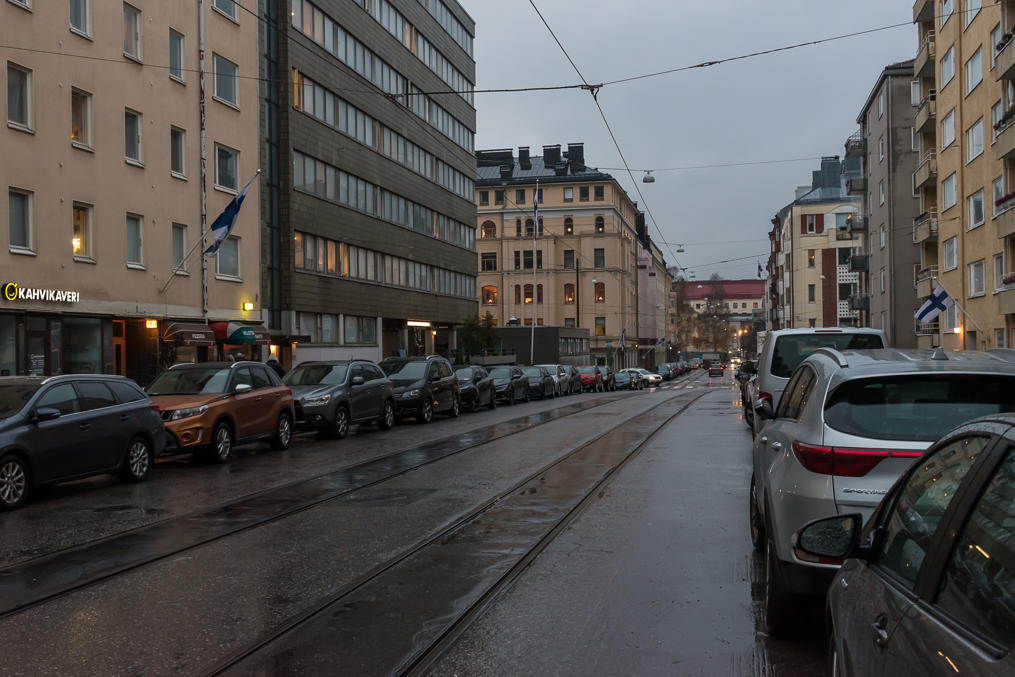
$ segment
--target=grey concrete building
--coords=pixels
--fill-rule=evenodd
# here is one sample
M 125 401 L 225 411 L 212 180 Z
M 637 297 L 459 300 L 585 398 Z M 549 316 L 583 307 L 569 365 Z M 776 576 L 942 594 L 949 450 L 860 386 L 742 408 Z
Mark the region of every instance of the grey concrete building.
M 859 299 L 858 307 L 867 306 L 867 326 L 884 329 L 892 347 L 917 348 L 917 342 L 913 315 L 918 305 L 914 278 L 920 266 L 920 251 L 915 243 L 918 235 L 936 238 L 936 214 L 919 214 L 919 195 L 914 195 L 913 174 L 919 161 L 919 138 L 914 128 L 917 109 L 921 105 L 919 83 L 914 84 L 913 60 L 888 65 L 879 76 L 857 119 L 861 129 L 846 141 L 846 156 L 862 158 L 866 186 L 856 192 L 862 196 L 861 218 L 865 233 L 865 257 L 857 258 L 855 265 L 869 281 L 864 285 L 870 300 Z
M 473 139 L 475 131 L 473 21 L 455 0 L 267 0 L 263 4 L 262 165 L 267 171 L 262 196 L 262 290 L 273 349 L 286 364 L 312 359 L 357 357 L 377 359 L 402 351 L 414 355 L 455 349 L 457 325 L 477 311 Z

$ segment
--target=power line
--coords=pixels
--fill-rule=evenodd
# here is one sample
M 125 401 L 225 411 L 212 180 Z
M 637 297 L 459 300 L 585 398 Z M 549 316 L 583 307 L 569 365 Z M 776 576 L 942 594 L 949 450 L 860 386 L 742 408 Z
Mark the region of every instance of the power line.
M 639 169 L 635 168 L 634 171 L 647 172 L 655 172 L 678 171 L 746 166 L 786 163 L 821 160 L 822 156 L 754 161 L 731 162 L 703 165 L 661 168 Z M 595 167 L 597 170 L 620 171 L 625 168 L 601 167 Z

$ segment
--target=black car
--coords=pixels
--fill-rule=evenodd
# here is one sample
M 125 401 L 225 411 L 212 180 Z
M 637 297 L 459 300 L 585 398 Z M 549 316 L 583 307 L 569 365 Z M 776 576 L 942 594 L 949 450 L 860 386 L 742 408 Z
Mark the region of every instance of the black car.
M 513 404 L 517 401 L 522 400 L 528 402 L 530 398 L 529 391 L 529 378 L 525 376 L 520 368 L 515 366 L 498 366 L 492 368 L 489 373 L 492 378 L 497 400 L 503 400 L 508 404 Z
M 602 387 L 603 391 L 616 391 L 616 386 L 614 372 L 610 366 L 600 365 L 597 368 L 602 375 Z
M 445 413 L 450 417 L 457 417 L 460 410 L 460 394 L 459 383 L 451 364 L 446 358 L 436 355 L 424 357 L 400 358 L 388 358 L 378 364 L 391 381 L 396 404 L 396 417 L 414 417 L 418 423 L 430 423 L 434 413 Z
M 583 387 L 581 375 L 578 367 L 573 365 L 563 365 L 566 371 L 570 389 L 570 393 L 575 394 L 583 393 Z
M 481 366 L 460 367 L 455 372 L 459 382 L 461 406 L 470 408 L 473 412 L 478 411 L 484 404 L 491 409 L 495 409 L 497 398 L 492 379 L 487 371 Z
M 664 381 L 669 381 L 676 375 L 669 364 L 664 363 L 657 366 L 654 372 L 658 374 L 663 378 Z
M 722 377 L 725 369 L 724 365 L 717 361 L 710 363 L 708 369 L 708 377 Z
M 395 423 L 395 405 L 392 383 L 375 363 L 363 360 L 303 362 L 285 375 L 283 381 L 293 393 L 296 428 L 302 430 L 316 430 L 340 439 L 346 436 L 351 424 L 377 422 L 382 431 L 390 429 Z
M 522 367 L 522 371 L 528 379 L 528 391 L 530 396 L 534 396 L 540 399 L 551 398 L 555 396 L 555 385 L 553 377 L 545 367 L 535 366 Z
M 133 381 L 119 376 L 71 375 L 45 378 L 29 377 L 0 377 L 0 509 L 20 508 L 35 487 L 97 474 L 117 472 L 127 481 L 140 481 L 146 478 L 164 446 L 163 424 L 157 407 Z

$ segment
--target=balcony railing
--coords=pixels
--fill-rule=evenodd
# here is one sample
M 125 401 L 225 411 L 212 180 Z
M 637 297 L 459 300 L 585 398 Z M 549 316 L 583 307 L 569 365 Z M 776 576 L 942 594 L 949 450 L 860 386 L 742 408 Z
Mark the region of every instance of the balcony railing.
M 998 159 L 1005 159 L 1015 157 L 1015 123 L 1015 116 L 1011 120 L 1005 121 L 1008 123 L 996 130 L 997 134 L 994 142 L 995 156 Z
M 935 335 L 939 332 L 940 326 L 938 321 L 934 321 L 934 322 L 926 324 L 920 322 L 916 322 L 915 327 L 915 334 L 918 336 L 928 336 Z
M 845 143 L 845 157 L 863 157 L 866 153 L 867 143 L 866 139 L 863 135 L 861 130 L 848 137 Z
M 919 189 L 928 184 L 936 180 L 937 173 L 936 152 L 930 151 L 924 155 L 914 175 L 914 188 Z
M 996 207 L 994 219 L 996 225 L 998 238 L 1004 238 L 1015 234 L 1015 199 L 1009 199 L 1008 201 L 1001 203 Z
M 913 242 L 918 244 L 927 241 L 936 241 L 938 230 L 937 210 L 930 210 L 920 215 L 914 219 L 913 230 Z
M 934 75 L 935 57 L 935 31 L 928 31 L 918 50 L 914 63 L 914 69 L 915 77 L 931 77 Z
M 848 299 L 848 303 L 850 310 L 856 311 L 865 310 L 869 310 L 870 306 L 870 297 L 867 295 L 856 294 L 850 296 Z
M 867 181 L 866 177 L 858 177 L 856 178 L 851 178 L 847 180 L 847 192 L 850 194 L 865 194 L 867 190 Z
M 1015 44 L 1015 39 L 1010 37 L 998 44 L 999 49 L 995 58 L 995 79 L 999 81 L 1005 79 L 1015 79 Z M 1007 34 L 1011 36 L 1015 31 L 1011 31 Z
M 856 272 L 865 272 L 869 270 L 869 255 L 863 254 L 865 255 L 852 255 L 850 258 L 850 270 Z
M 917 272 L 915 283 L 916 295 L 919 300 L 930 296 L 933 292 L 936 285 L 936 278 L 938 271 L 938 266 L 929 266 Z
M 931 90 L 927 97 L 922 100 L 916 114 L 914 125 L 917 132 L 923 132 L 928 126 L 933 127 L 936 117 L 936 90 Z
M 997 294 L 999 313 L 1003 315 L 1015 314 L 1015 289 L 1002 290 Z

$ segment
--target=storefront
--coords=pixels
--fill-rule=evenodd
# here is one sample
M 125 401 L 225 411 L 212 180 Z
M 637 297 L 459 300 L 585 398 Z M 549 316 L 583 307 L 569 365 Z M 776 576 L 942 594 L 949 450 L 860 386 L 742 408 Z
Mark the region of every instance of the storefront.
M 208 326 L 214 335 L 218 347 L 219 359 L 228 361 L 251 360 L 260 361 L 268 356 L 262 348 L 269 345 L 270 339 L 270 332 L 262 325 L 255 325 L 237 322 L 211 322 Z

